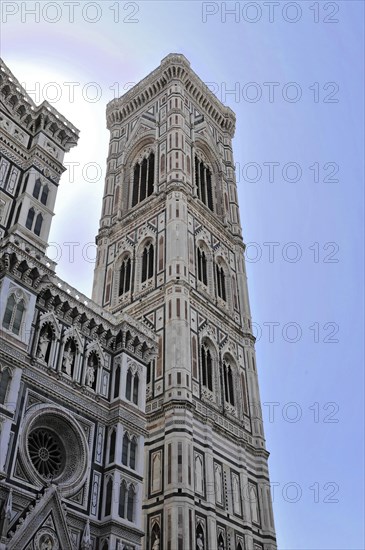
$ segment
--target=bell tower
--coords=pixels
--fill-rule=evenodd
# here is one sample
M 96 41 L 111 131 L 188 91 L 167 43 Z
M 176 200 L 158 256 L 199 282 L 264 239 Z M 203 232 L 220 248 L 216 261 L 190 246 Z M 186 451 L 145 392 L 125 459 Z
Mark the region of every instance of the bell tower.
M 265 447 L 244 257 L 245 247 L 241 232 L 232 146 L 236 116 L 216 98 L 193 71 L 184 55 L 171 54 L 162 60 L 160 66 L 120 98 L 109 102 L 107 109 L 107 124 L 111 135 L 94 278 L 93 299 L 113 314 L 126 313 L 154 331 L 158 338 L 158 355 L 149 365 L 147 373 L 146 407 L 148 436 L 145 441 L 144 500 L 144 550 L 276 550 L 276 544 L 267 461 L 269 455 Z

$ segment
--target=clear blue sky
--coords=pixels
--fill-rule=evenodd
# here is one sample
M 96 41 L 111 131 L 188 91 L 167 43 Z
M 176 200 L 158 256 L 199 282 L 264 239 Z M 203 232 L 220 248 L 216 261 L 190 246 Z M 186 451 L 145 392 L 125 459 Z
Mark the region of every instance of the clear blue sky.
M 58 259 L 58 274 L 87 295 L 91 293 L 93 248 L 91 244 L 98 229 L 108 137 L 105 127 L 105 105 L 119 88 L 120 94 L 156 67 L 168 52 L 182 52 L 190 61 L 193 68 L 238 115 L 234 152 L 239 171 L 238 185 L 243 231 L 247 244 L 249 287 L 253 317 L 257 325 L 257 353 L 272 485 L 274 489 L 274 508 L 279 548 L 283 550 L 363 550 L 364 479 L 363 475 L 364 391 L 363 368 L 363 236 L 363 150 L 363 94 L 364 4 L 360 1 L 332 2 L 280 2 L 278 6 L 261 2 L 240 2 L 236 15 L 223 12 L 236 6 L 234 2 L 149 2 L 82 2 L 74 7 L 73 23 L 69 7 L 60 1 L 57 10 L 40 1 L 39 16 L 25 11 L 35 7 L 35 2 L 2 2 L 2 56 L 18 79 L 37 92 L 40 100 L 45 96 L 81 130 L 80 143 L 66 159 L 77 163 L 73 182 L 69 173 L 62 177 L 50 241 L 57 243 L 49 252 Z M 71 257 L 68 242 L 78 243 Z

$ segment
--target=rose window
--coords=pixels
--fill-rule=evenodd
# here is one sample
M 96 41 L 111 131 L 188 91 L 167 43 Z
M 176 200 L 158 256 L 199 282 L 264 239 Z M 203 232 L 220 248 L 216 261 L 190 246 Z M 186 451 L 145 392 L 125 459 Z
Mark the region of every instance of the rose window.
M 88 441 L 89 433 L 85 429 L 88 425 L 84 419 L 81 427 L 75 418 L 68 412 L 54 405 L 46 404 L 39 404 L 30 408 L 22 422 L 19 448 L 23 468 L 31 483 L 38 487 L 44 485 L 44 481 L 48 480 L 55 484 L 64 496 L 75 494 L 85 482 L 88 473 L 89 457 Z
M 29 436 L 28 441 L 28 449 L 30 458 L 34 466 L 42 477 L 51 478 L 58 475 L 63 468 L 65 455 L 64 448 L 60 440 L 55 433 L 43 428 L 34 430 Z

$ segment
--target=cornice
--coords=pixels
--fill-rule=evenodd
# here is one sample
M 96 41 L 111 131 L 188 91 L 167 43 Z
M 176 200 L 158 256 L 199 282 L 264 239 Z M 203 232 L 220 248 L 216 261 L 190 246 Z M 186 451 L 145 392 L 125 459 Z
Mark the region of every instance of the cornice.
M 43 131 L 61 147 L 64 151 L 68 151 L 77 144 L 79 133 L 78 129 L 74 126 L 52 106 L 46 100 L 37 106 L 0 57 L 0 96 L 1 104 L 6 112 L 13 116 L 14 121 L 28 130 L 34 136 L 39 130 Z
M 172 53 L 165 57 L 161 62 L 160 66 L 153 71 L 121 97 L 113 100 L 107 105 L 107 126 L 110 130 L 115 123 L 119 124 L 133 115 L 142 107 L 149 103 L 165 90 L 170 82 L 178 80 L 183 84 L 184 88 L 199 108 L 225 132 L 233 138 L 235 130 L 235 114 L 230 108 L 222 104 L 207 86 L 191 68 L 188 60 L 181 54 Z
M 20 284 L 27 288 L 38 296 L 38 302 L 43 299 L 45 308 L 49 309 L 49 305 L 57 297 L 59 304 L 55 307 L 56 316 L 58 317 L 57 309 L 67 302 L 69 306 L 68 311 L 75 311 L 72 324 L 83 315 L 84 317 L 83 325 L 93 320 L 93 326 L 101 341 L 106 336 L 108 344 L 105 344 L 101 347 L 108 348 L 109 343 L 113 341 L 120 330 L 124 333 L 130 330 L 143 341 L 147 344 L 147 351 L 140 356 L 128 348 L 118 350 L 108 350 L 120 353 L 124 351 L 134 356 L 139 360 L 146 361 L 148 353 L 157 353 L 157 338 L 153 331 L 137 320 L 123 312 L 116 315 L 110 313 L 55 275 L 52 269 L 20 248 L 15 243 L 7 241 L 0 253 L 0 260 L 3 276 L 7 274 Z M 37 276 L 31 279 L 30 275 L 37 269 Z M 93 332 L 93 337 L 97 336 Z M 21 266 L 21 270 L 17 269 Z

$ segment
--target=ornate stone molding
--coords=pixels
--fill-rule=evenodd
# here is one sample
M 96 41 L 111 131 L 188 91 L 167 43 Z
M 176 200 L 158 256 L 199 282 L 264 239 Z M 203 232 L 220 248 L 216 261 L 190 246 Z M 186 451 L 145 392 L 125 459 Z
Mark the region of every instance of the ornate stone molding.
M 107 118 L 108 128 L 112 129 L 114 122 L 119 124 L 137 112 L 142 107 L 149 103 L 160 94 L 162 90 L 166 89 L 170 82 L 178 80 L 183 84 L 185 90 L 202 112 L 218 125 L 222 131 L 227 132 L 232 138 L 235 131 L 235 115 L 231 109 L 223 105 L 191 68 L 187 59 L 182 54 L 170 54 L 162 60 L 160 66 L 120 98 L 112 100 L 107 107 Z

